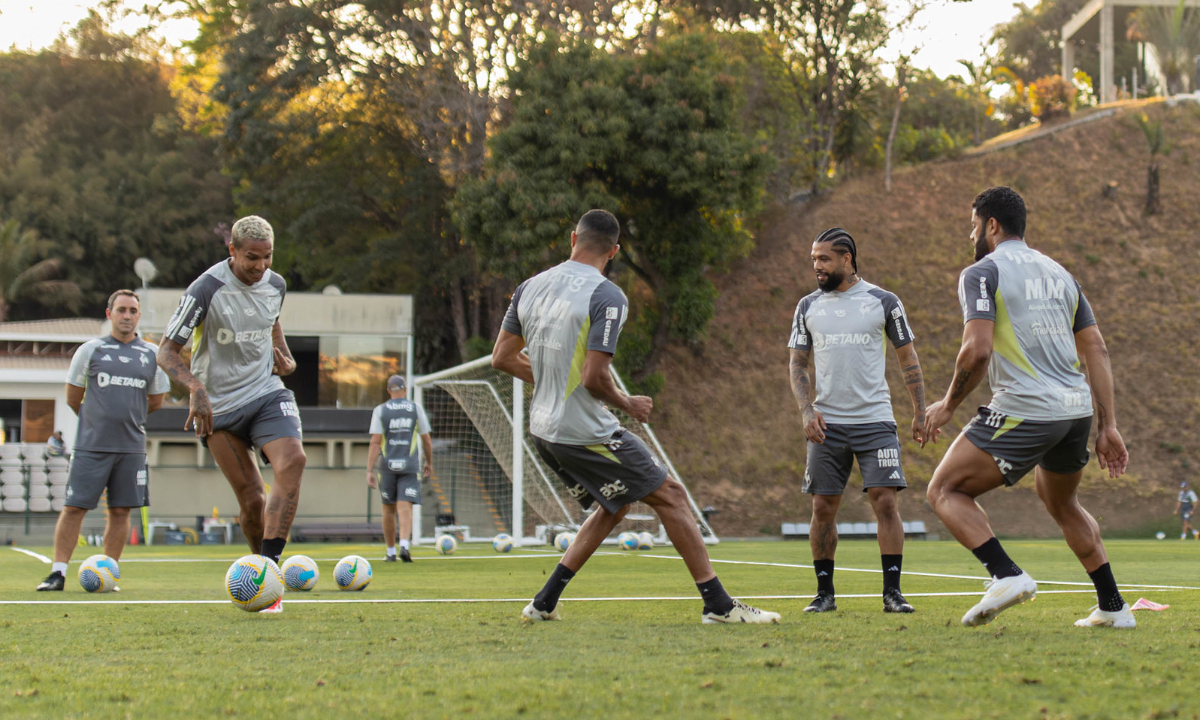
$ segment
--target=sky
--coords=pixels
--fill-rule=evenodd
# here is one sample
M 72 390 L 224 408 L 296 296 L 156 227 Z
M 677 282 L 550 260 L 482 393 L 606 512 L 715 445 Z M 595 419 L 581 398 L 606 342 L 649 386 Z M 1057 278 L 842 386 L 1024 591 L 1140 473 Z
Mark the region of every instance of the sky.
M 975 60 L 980 57 L 980 45 L 989 39 L 994 26 L 1015 16 L 1014 0 L 971 0 L 967 2 L 952 2 L 948 0 L 935 0 L 918 16 L 913 27 L 890 43 L 883 55 L 890 60 L 902 53 L 913 54 L 913 67 L 932 69 L 940 76 L 960 73 L 959 59 Z M 32 51 L 48 46 L 63 32 L 75 25 L 95 3 L 84 0 L 0 0 L 0 49 L 16 48 Z M 164 34 L 168 40 L 177 43 L 195 31 L 194 25 L 184 22 L 169 26 Z

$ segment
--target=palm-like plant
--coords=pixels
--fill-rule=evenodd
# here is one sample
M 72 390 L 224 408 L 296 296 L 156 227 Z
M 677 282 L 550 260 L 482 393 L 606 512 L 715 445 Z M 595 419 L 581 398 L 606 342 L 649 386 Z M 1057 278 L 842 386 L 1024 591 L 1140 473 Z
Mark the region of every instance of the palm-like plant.
M 994 104 L 990 96 L 991 90 L 997 79 L 997 75 L 991 58 L 986 56 L 986 47 L 981 49 L 981 59 L 977 62 L 962 60 L 956 61 L 965 68 L 965 83 L 973 94 L 972 105 L 974 120 L 974 145 L 979 146 L 982 141 L 980 112 L 982 108 L 984 116 L 991 117 L 994 111 Z
M 1146 138 L 1150 155 L 1150 163 L 1148 167 L 1147 182 L 1147 196 L 1143 212 L 1148 215 L 1157 213 L 1160 209 L 1159 196 L 1159 173 L 1158 156 L 1168 154 L 1170 150 L 1161 121 L 1151 122 L 1146 114 L 1142 113 L 1135 118 Z
M 1168 93 L 1172 95 L 1184 92 L 1196 56 L 1200 54 L 1200 10 L 1185 7 L 1186 0 L 1180 0 L 1175 8 L 1145 8 L 1138 11 L 1129 35 L 1151 45 L 1167 86 Z
M 5 321 L 12 303 L 29 298 L 36 298 L 41 304 L 62 306 L 72 310 L 77 309 L 82 297 L 81 288 L 74 282 L 56 277 L 62 272 L 62 261 L 57 258 L 38 259 L 42 246 L 33 230 L 23 230 L 15 219 L 0 224 L 0 322 Z

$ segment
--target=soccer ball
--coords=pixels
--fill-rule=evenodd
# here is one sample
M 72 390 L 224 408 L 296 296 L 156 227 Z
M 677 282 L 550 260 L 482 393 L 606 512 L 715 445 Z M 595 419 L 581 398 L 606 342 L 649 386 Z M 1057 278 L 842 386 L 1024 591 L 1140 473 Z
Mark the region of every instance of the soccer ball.
M 640 550 L 651 550 L 654 546 L 653 536 L 647 531 L 643 531 L 637 535 L 638 542 L 637 549 Z
M 336 564 L 334 572 L 335 581 L 340 589 L 350 591 L 361 591 L 369 584 L 372 578 L 372 569 L 370 564 L 365 558 L 355 555 L 345 557 Z
M 120 571 L 117 561 L 105 555 L 93 555 L 84 561 L 79 570 L 79 582 L 85 591 L 102 593 L 111 592 L 120 578 Z
M 617 541 L 619 546 L 622 550 L 637 550 L 639 545 L 638 537 L 635 533 L 629 532 L 623 532 L 618 535 Z
M 282 568 L 285 584 L 288 590 L 308 591 L 314 588 L 319 579 L 319 570 L 315 562 L 306 555 L 295 555 L 285 561 Z
M 493 540 L 493 547 L 496 552 L 501 553 L 508 553 L 512 551 L 515 546 L 514 539 L 505 533 L 499 533 Z
M 1166 533 L 1162 531 L 1158 531 L 1156 535 L 1156 539 L 1162 540 L 1166 538 Z
M 576 535 L 575 533 L 565 532 L 556 535 L 554 545 L 559 551 L 565 553 L 574 542 Z
M 442 535 L 435 539 L 435 547 L 440 554 L 447 555 L 453 554 L 457 548 L 457 541 L 452 535 Z
M 225 580 L 226 589 L 231 601 L 245 611 L 256 612 L 272 605 L 284 595 L 283 575 L 276 563 L 267 557 L 259 555 L 247 555 L 234 562 L 227 572 Z

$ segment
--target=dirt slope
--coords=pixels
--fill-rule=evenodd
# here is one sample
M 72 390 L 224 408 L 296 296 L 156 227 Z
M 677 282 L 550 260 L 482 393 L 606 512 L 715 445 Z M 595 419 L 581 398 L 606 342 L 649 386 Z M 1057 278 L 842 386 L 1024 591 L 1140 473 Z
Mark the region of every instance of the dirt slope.
M 843 226 L 858 239 L 860 273 L 864 278 L 898 294 L 909 311 L 931 398 L 941 397 L 949 381 L 962 328 L 955 290 L 958 272 L 969 263 L 970 202 L 979 189 L 1003 183 L 1021 191 L 1029 207 L 1028 242 L 1061 262 L 1080 279 L 1108 341 L 1117 383 L 1118 420 L 1132 454 L 1130 474 L 1117 481 L 1106 480 L 1093 460 L 1083 481 L 1085 503 L 1106 529 L 1132 528 L 1169 515 L 1179 479 L 1193 479 L 1200 455 L 1200 359 L 1200 105 L 1148 108 L 1151 119 L 1162 119 L 1172 150 L 1161 162 L 1163 213 L 1146 218 L 1142 214 L 1149 151 L 1132 111 L 980 157 L 900 169 L 888 194 L 879 175 L 850 180 L 816 203 L 777 209 L 765 216 L 754 254 L 714 280 L 722 292 L 707 340 L 698 348 L 671 347 L 666 362 L 667 387 L 659 397 L 653 424 L 700 504 L 716 506 L 715 528 L 720 535 L 778 534 L 781 521 L 806 520 L 812 507 L 800 490 L 805 458 L 802 428 L 788 387 L 786 342 L 796 301 L 816 288 L 808 258 L 812 238 L 829 226 Z M 1038 502 L 1030 476 L 1015 489 L 995 493 L 983 502 L 1000 534 L 1034 536 L 1058 534 Z M 924 489 L 947 441 L 921 451 L 910 439 L 905 445 L 905 467 L 911 489 L 901 494 L 901 516 L 942 528 L 924 499 Z M 888 372 L 902 439 L 911 420 L 911 408 L 892 355 Z M 871 512 L 861 492 L 848 492 L 840 516 L 845 521 L 871 521 Z M 950 437 L 990 395 L 984 386 L 958 411 Z M 1110 180 L 1119 184 L 1111 198 L 1101 194 Z

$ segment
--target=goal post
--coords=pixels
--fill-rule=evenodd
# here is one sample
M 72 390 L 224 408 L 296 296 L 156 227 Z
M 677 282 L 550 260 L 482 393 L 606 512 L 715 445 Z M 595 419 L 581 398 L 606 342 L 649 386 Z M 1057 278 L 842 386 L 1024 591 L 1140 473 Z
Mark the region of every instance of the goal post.
M 421 510 L 414 514 L 414 540 L 429 543 L 439 531 L 458 533 L 465 541 L 487 541 L 500 532 L 510 533 L 522 545 L 545 543 L 557 532 L 576 530 L 588 516 L 534 449 L 527 421 L 532 387 L 491 367 L 491 355 L 438 372 L 414 378 L 413 399 L 424 407 L 432 427 L 434 454 L 434 477 L 425 485 Z M 660 545 L 669 542 L 656 514 L 648 505 L 635 502 L 615 531 L 650 532 Z M 646 442 L 666 466 L 670 475 L 686 486 L 652 429 L 618 411 L 617 415 L 623 426 Z M 688 491 L 688 501 L 705 543 L 716 544 L 717 538 Z M 624 391 L 625 385 L 614 369 L 613 378 Z

